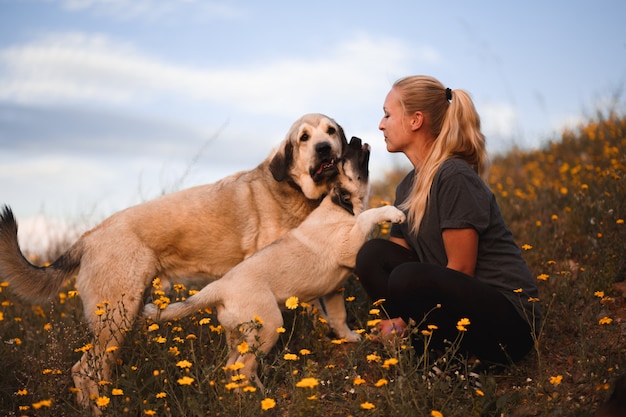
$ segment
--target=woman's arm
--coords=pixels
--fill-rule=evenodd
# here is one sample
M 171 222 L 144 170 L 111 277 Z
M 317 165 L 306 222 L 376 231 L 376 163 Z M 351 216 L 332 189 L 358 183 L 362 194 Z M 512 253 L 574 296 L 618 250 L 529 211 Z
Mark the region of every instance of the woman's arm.
M 447 267 L 469 275 L 474 276 L 477 259 L 478 249 L 478 232 L 472 228 L 466 228 L 462 229 L 444 229 L 442 236 L 445 249 L 448 260 Z

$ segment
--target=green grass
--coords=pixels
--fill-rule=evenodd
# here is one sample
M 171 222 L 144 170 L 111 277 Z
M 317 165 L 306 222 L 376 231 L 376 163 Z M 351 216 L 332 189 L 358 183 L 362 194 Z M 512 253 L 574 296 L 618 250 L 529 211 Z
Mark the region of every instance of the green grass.
M 259 372 L 267 392 L 248 391 L 238 394 L 232 388 L 239 383 L 228 378 L 223 370 L 227 349 L 215 315 L 209 310 L 155 327 L 142 319 L 129 326 L 126 341 L 119 347 L 120 357 L 111 381 L 101 381 L 101 409 L 105 415 L 212 416 L 429 416 L 433 415 L 454 416 L 587 416 L 609 396 L 612 381 L 626 370 L 625 342 L 626 320 L 623 295 L 615 290 L 614 283 L 626 279 L 626 118 L 611 113 L 600 115 L 537 151 L 514 150 L 493 160 L 489 179 L 504 215 L 538 281 L 545 322 L 534 351 L 521 363 L 482 375 L 483 386 L 479 391 L 467 385 L 468 362 L 456 357 L 454 344 L 444 354 L 446 362 L 438 361 L 444 375 L 429 379 L 429 359 L 415 352 L 406 339 L 380 346 L 367 339 L 359 343 L 347 343 L 334 339 L 325 323 L 303 306 L 285 312 L 285 328 L 275 349 L 260 360 Z M 0 380 L 0 415 L 55 416 L 91 415 L 77 406 L 72 391 L 71 366 L 89 346 L 90 337 L 82 322 L 82 306 L 69 281 L 55 300 L 40 306 L 31 306 L 14 297 L 6 283 L 0 286 L 0 356 L 3 368 Z M 344 286 L 351 327 L 368 332 L 373 320 L 384 317 L 384 309 L 374 306 L 353 277 Z M 372 204 L 393 200 L 392 188 L 402 174 L 390 172 L 387 181 L 376 184 Z M 169 296 L 173 299 L 189 296 L 189 289 L 179 287 Z M 425 344 L 429 336 L 417 334 Z

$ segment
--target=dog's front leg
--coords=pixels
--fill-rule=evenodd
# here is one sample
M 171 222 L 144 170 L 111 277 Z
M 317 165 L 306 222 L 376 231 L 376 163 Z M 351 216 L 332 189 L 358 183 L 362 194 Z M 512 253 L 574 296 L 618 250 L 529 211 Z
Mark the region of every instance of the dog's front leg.
M 349 328 L 347 324 L 347 314 L 344 301 L 343 291 L 333 291 L 333 292 L 322 297 L 325 309 L 324 310 L 325 314 L 330 326 L 339 338 L 345 339 L 349 342 L 356 342 L 361 340 L 361 336 L 357 333 Z
M 404 213 L 400 210 L 393 206 L 384 206 L 377 208 L 369 209 L 359 214 L 354 225 L 346 236 L 341 244 L 339 252 L 339 263 L 343 266 L 353 269 L 355 267 L 356 255 L 360 248 L 364 244 L 375 225 L 381 222 L 388 221 L 395 223 L 403 223 L 406 219 Z

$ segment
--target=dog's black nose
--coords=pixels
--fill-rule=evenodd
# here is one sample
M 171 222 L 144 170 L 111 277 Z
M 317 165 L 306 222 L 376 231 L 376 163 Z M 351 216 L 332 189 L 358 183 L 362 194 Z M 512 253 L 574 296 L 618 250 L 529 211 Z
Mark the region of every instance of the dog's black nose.
M 329 142 L 321 142 L 317 144 L 316 143 L 315 149 L 318 155 L 323 156 L 327 156 L 331 154 L 332 148 Z

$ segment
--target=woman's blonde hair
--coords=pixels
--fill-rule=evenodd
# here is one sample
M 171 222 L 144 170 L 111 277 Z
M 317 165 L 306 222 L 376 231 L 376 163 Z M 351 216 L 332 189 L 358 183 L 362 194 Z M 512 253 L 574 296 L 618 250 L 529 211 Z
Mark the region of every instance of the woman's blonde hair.
M 459 158 L 467 162 L 481 177 L 484 173 L 487 161 L 485 138 L 480 129 L 480 118 L 468 93 L 463 90 L 448 90 L 434 77 L 420 75 L 403 78 L 395 82 L 393 87 L 399 94 L 402 107 L 405 113 L 409 115 L 419 111 L 423 113 L 430 123 L 426 125 L 430 127 L 434 142 L 421 166 L 416 168 L 413 188 L 406 201 L 402 202 L 400 208 L 408 211 L 412 233 L 418 234 L 421 222 L 428 205 L 430 191 L 435 175 L 442 163 L 451 158 Z

